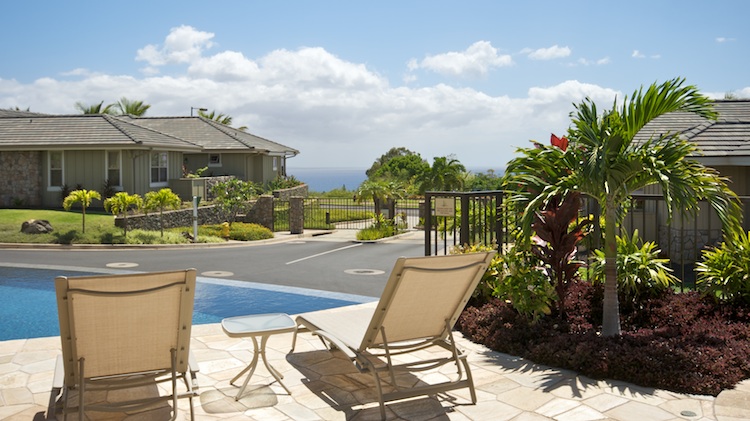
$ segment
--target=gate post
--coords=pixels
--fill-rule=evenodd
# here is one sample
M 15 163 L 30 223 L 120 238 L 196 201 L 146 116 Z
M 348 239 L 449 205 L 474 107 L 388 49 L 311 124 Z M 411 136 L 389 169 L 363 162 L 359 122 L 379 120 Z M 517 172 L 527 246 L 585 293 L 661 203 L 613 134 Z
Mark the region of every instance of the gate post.
M 289 211 L 289 225 L 291 234 L 302 234 L 304 231 L 304 208 L 303 203 L 304 197 L 294 196 L 289 199 L 290 210 Z
M 460 228 L 460 234 L 459 236 L 460 246 L 466 246 L 470 245 L 470 238 L 469 217 L 470 219 L 469 203 L 470 203 L 468 194 L 460 194 L 461 217 Z
M 425 248 L 425 256 L 431 256 L 431 242 L 432 220 L 432 195 L 428 193 L 425 193 L 424 212 L 424 226 L 425 238 L 424 242 Z

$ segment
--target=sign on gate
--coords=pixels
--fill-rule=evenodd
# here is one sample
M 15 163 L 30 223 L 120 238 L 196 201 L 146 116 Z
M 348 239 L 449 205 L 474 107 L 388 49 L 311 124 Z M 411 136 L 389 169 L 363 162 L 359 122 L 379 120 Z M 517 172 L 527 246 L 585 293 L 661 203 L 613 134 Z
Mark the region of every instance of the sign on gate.
M 435 197 L 435 216 L 442 216 L 451 217 L 455 215 L 455 199 L 452 197 Z

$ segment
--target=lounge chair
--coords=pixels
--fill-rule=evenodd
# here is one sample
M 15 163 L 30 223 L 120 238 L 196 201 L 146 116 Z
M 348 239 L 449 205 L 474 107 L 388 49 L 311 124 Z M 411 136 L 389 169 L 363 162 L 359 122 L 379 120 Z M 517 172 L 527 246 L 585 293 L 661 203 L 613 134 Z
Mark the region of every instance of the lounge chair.
M 379 400 L 381 417 L 385 420 L 385 402 L 469 387 L 472 403 L 476 403 L 476 395 L 466 355 L 456 347 L 452 332 L 453 327 L 494 256 L 494 252 L 480 253 L 398 259 L 389 278 L 379 302 L 300 314 L 296 319 L 301 330 L 308 330 L 330 344 L 331 348 L 337 348 L 344 352 L 360 372 L 373 374 Z M 437 384 L 397 385 L 396 371 L 417 372 L 432 369 L 453 362 L 457 370 L 456 379 Z M 413 352 L 437 345 L 447 350 L 444 356 L 415 361 Z M 389 380 L 383 380 L 393 388 L 392 392 L 384 393 L 379 372 L 387 372 Z M 412 352 L 408 363 L 395 364 L 391 357 Z
M 196 280 L 196 269 L 178 271 L 75 277 L 59 277 L 55 279 L 62 349 L 62 356 L 58 359 L 52 391 L 62 390 L 63 413 L 66 418 L 69 412 L 77 410 L 80 420 L 84 420 L 84 411 L 130 412 L 166 401 L 172 400 L 172 420 L 177 416 L 177 398 L 190 398 L 191 420 L 194 416 L 192 377 L 190 363 L 190 340 Z M 96 390 L 128 389 L 141 386 L 152 386 L 151 392 L 140 398 L 125 401 L 84 404 L 84 393 Z M 171 394 L 161 397 L 156 384 L 171 381 Z M 69 406 L 68 392 L 76 388 L 78 393 L 78 406 Z M 178 378 L 185 382 L 185 391 L 178 392 Z

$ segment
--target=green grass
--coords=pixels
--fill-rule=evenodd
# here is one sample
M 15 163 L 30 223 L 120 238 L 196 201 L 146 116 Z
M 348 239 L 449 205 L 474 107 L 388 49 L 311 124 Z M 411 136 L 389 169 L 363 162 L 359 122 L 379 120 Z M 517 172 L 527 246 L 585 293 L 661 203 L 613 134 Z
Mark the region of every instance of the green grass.
M 82 214 L 79 208 L 70 211 L 52 210 L 0 209 L 0 243 L 57 244 L 177 244 L 190 242 L 180 233 L 189 229 L 180 227 L 176 232 L 165 231 L 163 238 L 158 231 L 130 230 L 126 239 L 121 228 L 115 227 L 113 215 L 94 211 L 86 211 L 85 234 L 82 229 Z M 53 232 L 45 234 L 26 234 L 21 232 L 22 223 L 32 219 L 47 220 L 53 228 Z M 223 239 L 207 235 L 199 235 L 198 242 L 223 242 Z

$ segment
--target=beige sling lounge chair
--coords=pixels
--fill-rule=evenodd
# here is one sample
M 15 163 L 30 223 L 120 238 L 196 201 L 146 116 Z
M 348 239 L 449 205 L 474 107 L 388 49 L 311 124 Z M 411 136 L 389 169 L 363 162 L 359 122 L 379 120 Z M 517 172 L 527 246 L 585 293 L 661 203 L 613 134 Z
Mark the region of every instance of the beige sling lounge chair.
M 295 319 L 302 330 L 307 329 L 347 355 L 359 371 L 373 373 L 379 399 L 381 417 L 385 420 L 385 402 L 426 395 L 469 387 L 472 403 L 476 403 L 476 396 L 470 370 L 465 354 L 456 347 L 452 334 L 452 328 L 494 256 L 495 252 L 398 259 L 378 303 L 349 306 L 301 314 Z M 397 371 L 416 372 L 429 370 L 450 363 L 456 364 L 456 379 L 438 384 L 397 385 Z M 408 363 L 395 364 L 392 357 L 421 350 L 436 345 L 445 349 L 444 356 L 415 361 L 411 354 Z M 381 381 L 388 383 L 395 391 L 384 393 Z M 379 372 L 387 372 L 387 380 L 380 378 Z
M 192 384 L 189 350 L 196 279 L 195 268 L 181 271 L 75 277 L 57 277 L 55 280 L 63 357 L 58 359 L 53 386 L 54 390 L 62 390 L 63 415 L 77 409 L 80 421 L 84 419 L 84 411 L 132 412 L 165 401 L 172 401 L 172 421 L 177 417 L 177 398 L 190 398 L 191 420 L 194 416 L 192 399 L 195 394 Z M 150 392 L 135 400 L 84 404 L 84 393 L 96 390 L 126 389 L 140 386 L 151 386 Z M 171 381 L 171 394 L 161 397 L 156 387 L 158 383 Z M 78 404 L 74 407 L 68 405 L 68 392 L 75 389 L 78 393 Z M 178 389 L 178 378 L 185 382 L 185 388 Z

